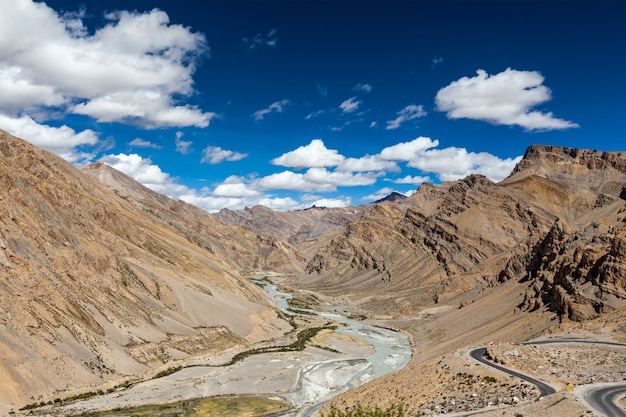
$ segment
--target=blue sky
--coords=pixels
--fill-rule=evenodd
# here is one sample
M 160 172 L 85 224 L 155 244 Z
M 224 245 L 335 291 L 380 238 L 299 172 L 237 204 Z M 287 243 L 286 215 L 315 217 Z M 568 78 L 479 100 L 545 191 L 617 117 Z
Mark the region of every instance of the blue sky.
M 572 1 L 558 0 L 502 1 L 454 0 L 430 1 L 303 0 L 281 1 L 136 1 L 0 0 L 0 127 L 79 165 L 102 161 L 122 171 L 152 189 L 212 211 L 264 205 L 280 211 L 312 206 L 345 206 L 370 202 L 394 191 L 411 194 L 424 182 L 439 183 L 479 172 L 498 182 L 506 176 L 530 144 L 546 144 L 624 152 L 626 95 L 626 1 Z

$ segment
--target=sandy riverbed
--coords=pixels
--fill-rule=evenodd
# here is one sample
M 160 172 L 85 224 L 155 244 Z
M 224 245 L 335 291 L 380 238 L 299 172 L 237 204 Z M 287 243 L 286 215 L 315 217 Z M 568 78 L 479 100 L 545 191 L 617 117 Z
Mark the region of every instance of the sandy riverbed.
M 63 416 L 88 411 L 94 411 L 137 406 L 141 405 L 172 402 L 196 398 L 226 395 L 281 395 L 297 406 L 313 402 L 327 395 L 333 390 L 340 389 L 355 375 L 363 370 L 368 365 L 364 359 L 374 354 L 374 348 L 360 340 L 333 333 L 325 332 L 310 340 L 312 345 L 324 347 L 332 347 L 336 352 L 317 347 L 307 347 L 304 351 L 298 352 L 265 353 L 251 356 L 231 366 L 193 366 L 164 377 L 140 383 L 128 389 L 95 397 L 62 407 L 47 407 L 35 410 L 38 416 Z M 304 368 L 308 369 L 304 378 L 299 378 Z

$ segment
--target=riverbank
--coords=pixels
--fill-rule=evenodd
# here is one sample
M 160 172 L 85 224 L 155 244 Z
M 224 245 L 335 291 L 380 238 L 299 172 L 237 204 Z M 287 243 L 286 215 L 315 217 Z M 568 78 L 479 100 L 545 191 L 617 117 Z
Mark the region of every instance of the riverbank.
M 237 352 L 232 352 L 230 356 L 221 358 L 225 366 L 216 366 L 215 361 L 195 364 L 159 378 L 138 383 L 127 389 L 97 396 L 63 406 L 49 406 L 29 411 L 29 415 L 42 416 L 64 416 L 115 409 L 125 409 L 153 404 L 165 404 L 200 398 L 230 397 L 281 398 L 290 402 L 295 410 L 313 406 L 351 387 L 359 385 L 387 372 L 391 372 L 405 365 L 411 354 L 408 342 L 400 335 L 386 329 L 377 329 L 338 314 L 329 314 L 323 311 L 310 311 L 304 316 L 294 315 L 286 301 L 291 295 L 278 291 L 277 287 L 268 283 L 268 292 L 285 315 L 292 314 L 289 319 L 298 326 L 298 330 L 326 327 L 311 337 L 301 351 L 262 351 L 244 355 L 240 360 L 232 361 Z M 295 341 L 293 336 L 279 344 L 287 346 Z M 338 331 L 331 330 L 330 326 L 341 327 Z M 370 363 L 369 358 L 375 358 L 375 363 Z

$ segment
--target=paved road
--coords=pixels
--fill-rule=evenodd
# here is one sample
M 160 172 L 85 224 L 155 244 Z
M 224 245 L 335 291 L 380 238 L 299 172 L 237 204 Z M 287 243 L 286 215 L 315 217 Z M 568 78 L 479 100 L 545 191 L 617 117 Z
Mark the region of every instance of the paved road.
M 588 389 L 584 395 L 584 399 L 592 408 L 608 417 L 626 417 L 626 410 L 615 403 L 615 399 L 626 392 L 626 384 L 616 384 L 616 385 L 593 387 Z M 549 395 L 556 392 L 554 388 L 543 382 L 523 374 L 513 371 L 489 361 L 484 358 L 486 352 L 486 348 L 480 348 L 472 350 L 469 354 L 472 358 L 482 363 L 531 383 L 537 386 L 540 392 L 539 398 Z M 626 344 L 616 342 L 600 341 L 596 341 L 581 339 L 553 339 L 539 341 L 522 343 L 528 345 L 566 343 L 582 343 L 597 344 L 626 347 Z
M 552 394 L 556 392 L 555 388 L 544 382 L 536 379 L 529 376 L 509 369 L 496 364 L 484 358 L 486 352 L 486 348 L 480 348 L 472 350 L 468 354 L 474 359 L 482 363 L 519 378 L 530 383 L 534 384 L 538 388 L 540 393 L 539 398 Z
M 584 398 L 591 407 L 609 417 L 626 417 L 626 411 L 621 407 L 615 403 L 615 399 L 626 392 L 626 384 L 615 385 L 607 386 L 590 389 L 585 393 Z
M 592 408 L 608 417 L 626 417 L 626 411 L 615 403 L 615 400 L 621 395 L 626 393 L 626 384 L 616 384 L 605 386 L 596 386 L 588 388 L 583 395 L 584 399 Z M 626 347 L 626 344 L 618 342 L 572 338 L 558 338 L 556 339 L 548 339 L 537 341 L 526 342 L 521 344 L 530 345 L 568 343 L 590 344 L 614 346 Z

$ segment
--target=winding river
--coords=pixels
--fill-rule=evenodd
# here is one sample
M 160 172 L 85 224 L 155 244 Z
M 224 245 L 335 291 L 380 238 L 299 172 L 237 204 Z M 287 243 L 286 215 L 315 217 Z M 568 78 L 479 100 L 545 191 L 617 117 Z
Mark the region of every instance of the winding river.
M 94 415 L 125 416 L 138 407 L 152 406 L 158 408 L 166 404 L 182 404 L 191 400 L 223 398 L 244 399 L 252 397 L 288 402 L 294 407 L 284 414 L 291 416 L 295 413 L 300 417 L 309 417 L 336 395 L 405 366 L 411 358 L 411 348 L 407 337 L 401 333 L 371 325 L 337 314 L 313 310 L 291 311 L 288 302 L 292 295 L 280 291 L 275 283 L 251 279 L 262 286 L 284 315 L 316 316 L 323 321 L 341 325 L 332 333 L 324 333 L 322 346 L 315 346 L 315 341 L 302 351 L 273 351 L 247 355 L 244 359 L 228 364 L 229 357 L 209 360 L 205 363 L 189 366 L 165 376 L 136 383 L 126 389 L 108 393 L 61 406 L 47 406 L 33 411 L 34 416 L 63 416 L 117 409 L 124 410 L 117 413 L 108 411 Z M 155 411 L 140 415 L 175 415 Z
M 300 410 L 298 415 L 304 417 L 312 415 L 334 396 L 374 379 L 403 368 L 409 362 L 411 355 L 411 348 L 407 337 L 402 333 L 388 329 L 366 324 L 360 321 L 348 318 L 342 315 L 312 310 L 305 310 L 312 314 L 342 324 L 335 332 L 361 341 L 373 347 L 376 351 L 368 357 L 341 359 L 331 359 L 307 365 L 299 373 L 297 382 L 293 389 L 284 397 L 293 403 L 296 408 Z M 281 311 L 286 314 L 300 314 L 290 311 L 288 301 L 292 296 L 287 293 L 279 291 L 277 285 L 272 283 L 265 283 L 263 288 Z

